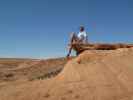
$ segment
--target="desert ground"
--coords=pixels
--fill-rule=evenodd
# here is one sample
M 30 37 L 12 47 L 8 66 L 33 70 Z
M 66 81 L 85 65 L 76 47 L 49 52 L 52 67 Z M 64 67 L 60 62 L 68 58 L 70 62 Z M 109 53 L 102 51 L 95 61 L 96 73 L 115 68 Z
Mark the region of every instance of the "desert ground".
M 133 100 L 133 48 L 123 48 L 115 50 L 89 50 L 85 51 L 78 56 L 68 61 L 64 58 L 44 60 L 28 59 L 0 59 L 0 100 Z
M 9 58 L 0 58 L 0 83 L 7 82 L 5 83 L 12 82 L 20 80 L 24 80 L 27 81 L 25 80 L 32 81 L 37 79 L 41 79 L 45 78 L 44 79 L 52 77 L 59 73 L 63 68 L 66 62 L 66 59 L 63 58 L 43 60 L 37 59 L 25 59 Z

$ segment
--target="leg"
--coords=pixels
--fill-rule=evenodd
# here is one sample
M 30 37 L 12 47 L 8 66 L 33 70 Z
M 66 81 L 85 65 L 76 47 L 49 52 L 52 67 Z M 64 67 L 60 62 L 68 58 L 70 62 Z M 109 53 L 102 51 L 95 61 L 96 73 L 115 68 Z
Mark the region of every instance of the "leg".
M 72 44 L 72 43 L 77 41 L 78 39 L 76 34 L 75 33 L 71 33 L 70 38 L 70 44 Z
M 68 52 L 67 57 L 68 59 L 70 55 L 72 50 L 72 44 L 77 41 L 77 37 L 75 33 L 71 33 L 70 38 L 70 39 L 69 52 Z

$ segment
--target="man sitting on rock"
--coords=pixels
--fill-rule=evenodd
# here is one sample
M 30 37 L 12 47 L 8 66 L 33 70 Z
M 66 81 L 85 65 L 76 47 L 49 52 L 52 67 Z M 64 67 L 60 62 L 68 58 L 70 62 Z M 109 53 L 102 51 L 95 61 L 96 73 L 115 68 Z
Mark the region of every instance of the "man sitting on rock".
M 67 59 L 70 55 L 72 50 L 72 45 L 77 44 L 86 44 L 88 42 L 87 39 L 87 34 L 85 30 L 84 26 L 80 26 L 80 30 L 78 34 L 72 33 L 71 32 L 71 36 L 69 48 L 69 53 L 67 55 Z
M 84 26 L 80 26 L 80 30 L 78 34 L 72 33 L 71 34 L 71 43 L 69 44 L 76 43 L 74 42 L 79 43 L 87 43 L 87 34 L 85 30 Z

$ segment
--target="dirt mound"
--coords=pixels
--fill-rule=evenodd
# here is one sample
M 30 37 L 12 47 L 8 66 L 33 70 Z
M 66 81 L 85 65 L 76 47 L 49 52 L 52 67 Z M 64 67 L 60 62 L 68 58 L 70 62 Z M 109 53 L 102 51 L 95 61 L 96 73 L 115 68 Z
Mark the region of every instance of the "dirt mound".
M 29 82 L 18 82 L 7 85 L 0 88 L 0 100 L 133 100 L 133 77 L 132 79 L 133 73 L 133 48 L 128 48 L 130 49 L 126 49 L 110 50 L 111 51 L 106 50 L 102 50 L 96 51 L 98 50 L 86 51 L 84 52 L 76 58 L 68 62 L 62 72 L 56 77 L 51 79 L 45 80 L 40 80 Z

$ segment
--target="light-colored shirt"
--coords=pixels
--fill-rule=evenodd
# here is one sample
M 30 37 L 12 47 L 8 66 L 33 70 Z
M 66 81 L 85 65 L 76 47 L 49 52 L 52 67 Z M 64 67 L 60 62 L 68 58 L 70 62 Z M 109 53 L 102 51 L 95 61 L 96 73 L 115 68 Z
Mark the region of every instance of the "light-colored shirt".
M 78 38 L 82 40 L 83 39 L 84 40 L 85 39 L 86 41 L 87 37 L 87 34 L 84 30 L 83 32 L 79 32 L 78 34 Z

